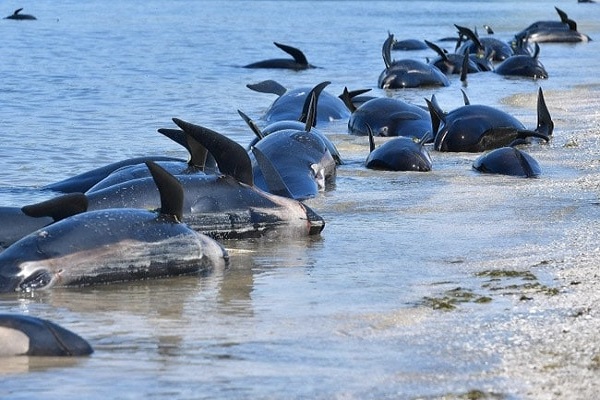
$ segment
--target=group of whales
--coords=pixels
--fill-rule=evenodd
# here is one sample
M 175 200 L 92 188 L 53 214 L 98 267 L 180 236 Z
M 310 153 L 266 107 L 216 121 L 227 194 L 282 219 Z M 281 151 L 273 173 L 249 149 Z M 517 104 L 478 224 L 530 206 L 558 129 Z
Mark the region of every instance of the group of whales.
M 238 238 L 276 234 L 307 235 L 319 234 L 325 225 L 323 219 L 301 201 L 315 196 L 335 180 L 336 168 L 344 162 L 336 147 L 316 126 L 332 120 L 348 119 L 348 134 L 369 136 L 370 153 L 364 164 L 367 168 L 403 171 L 430 171 L 433 161 L 425 146 L 432 143 L 434 151 L 483 153 L 472 165 L 478 171 L 529 177 L 538 176 L 542 172 L 536 161 L 515 146 L 530 143 L 531 137 L 549 141 L 554 127 L 541 88 L 538 94 L 537 127 L 531 131 L 509 114 L 488 106 L 471 104 L 463 91 L 464 105 L 450 112 L 443 112 L 434 95 L 422 107 L 393 98 L 364 96 L 367 90 L 347 91 L 336 97 L 324 90 L 330 82 L 323 82 L 313 87 L 288 89 L 271 80 L 247 86 L 252 90 L 277 94 L 277 98 L 261 119 L 269 124 L 262 129 L 243 112 L 238 111 L 257 137 L 247 149 L 216 131 L 175 118 L 178 129 L 162 128 L 158 131 L 185 147 L 191 156 L 186 160 L 160 156 L 134 158 L 110 164 L 46 186 L 41 189 L 63 194 L 47 201 L 22 207 L 0 207 L 0 293 L 46 289 L 58 285 L 75 286 L 204 272 L 228 265 L 228 252 L 216 241 L 220 238 Z M 496 40 L 458 26 L 457 53 L 449 54 L 430 42 L 424 43 L 440 56 L 421 71 L 411 62 L 391 60 L 391 50 L 400 46 L 390 34 L 383 44 L 382 53 L 386 67 L 378 80 L 381 88 L 407 87 L 407 78 L 400 79 L 403 64 L 429 80 L 433 75 L 444 81 L 448 74 L 474 72 L 482 69 L 481 53 L 491 60 L 514 60 L 513 70 L 535 70 L 536 74 L 522 75 L 543 78 L 537 59 L 539 47 L 530 52 L 529 43 L 553 41 L 586 41 L 592 39 L 576 31 L 576 24 L 557 8 L 561 21 L 538 21 L 514 36 L 512 54 L 503 47 L 494 48 Z M 3 314 L 0 321 L 0 356 L 25 355 L 79 356 L 93 353 L 91 346 L 79 336 L 49 321 L 33 317 Z M 301 51 L 290 46 L 274 43 L 292 56 L 293 60 L 277 59 L 248 64 L 246 68 L 284 68 L 298 70 L 313 68 Z M 374 136 L 392 137 L 379 147 L 375 146 Z M 9 19 L 30 19 L 18 9 Z

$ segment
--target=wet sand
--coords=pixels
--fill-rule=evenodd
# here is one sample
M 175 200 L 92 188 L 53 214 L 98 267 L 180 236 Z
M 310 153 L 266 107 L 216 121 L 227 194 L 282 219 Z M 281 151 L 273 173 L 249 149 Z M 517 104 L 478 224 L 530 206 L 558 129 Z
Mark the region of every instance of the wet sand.
M 598 169 L 600 162 L 600 99 L 600 86 L 582 88 L 572 91 L 546 93 L 546 99 L 557 125 L 552 145 L 555 149 L 564 148 L 564 158 L 560 153 L 540 160 L 544 164 L 559 163 L 576 169 L 580 174 L 574 179 L 568 178 L 553 183 L 547 196 L 570 198 L 575 210 L 564 209 L 571 219 L 571 228 L 565 230 L 563 240 L 553 241 L 546 245 L 547 266 L 555 277 L 554 288 L 559 289 L 551 295 L 539 292 L 513 299 L 510 320 L 492 328 L 499 330 L 513 331 L 511 341 L 495 346 L 494 351 L 501 355 L 501 370 L 495 372 L 513 382 L 520 382 L 518 391 L 526 398 L 545 399 L 593 399 L 600 393 L 600 322 L 600 246 L 598 233 L 600 210 L 600 173 Z M 506 269 L 532 262 L 531 256 L 521 254 L 503 261 Z M 524 97 L 508 101 L 517 104 L 522 100 L 532 103 Z M 554 254 L 561 254 L 561 258 L 554 258 Z

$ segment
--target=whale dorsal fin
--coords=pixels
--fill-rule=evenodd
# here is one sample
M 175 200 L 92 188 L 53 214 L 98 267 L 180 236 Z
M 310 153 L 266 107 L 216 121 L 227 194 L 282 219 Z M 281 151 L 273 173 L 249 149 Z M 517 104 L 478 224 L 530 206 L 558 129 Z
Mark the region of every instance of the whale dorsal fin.
M 470 101 L 466 93 L 462 88 L 461 90 L 463 98 L 464 105 L 470 105 Z
M 277 94 L 279 97 L 286 93 L 287 89 L 277 82 L 273 80 L 266 80 L 255 84 L 247 84 L 246 87 L 252 90 L 257 92 L 264 93 Z
M 457 28 L 459 35 L 463 36 L 471 40 L 477 47 L 478 51 L 482 51 L 484 50 L 484 46 L 483 45 L 479 39 L 478 35 L 470 29 L 466 27 L 460 26 L 455 24 L 456 29 Z
M 366 128 L 368 133 L 370 154 L 371 152 L 375 151 L 375 146 L 374 137 L 372 129 L 369 124 L 366 124 Z
M 535 131 L 543 134 L 549 137 L 552 135 L 554 127 L 554 123 L 545 102 L 542 89 L 540 87 L 538 92 L 537 111 L 537 126 Z
M 351 113 L 355 112 L 357 108 L 353 103 L 352 100 L 352 96 L 351 92 L 348 91 L 347 87 L 344 87 L 344 91 L 343 92 L 339 97 L 344 103 Z
M 386 69 L 390 67 L 392 65 L 393 61 L 391 57 L 391 50 L 394 40 L 394 36 L 392 33 L 388 33 L 388 37 L 384 42 L 384 43 L 382 47 L 382 55 Z
M 280 43 L 274 42 L 275 46 L 276 46 L 287 53 L 291 55 L 297 63 L 303 65 L 307 66 L 309 65 L 307 60 L 305 56 L 302 51 L 296 48 L 286 45 Z
M 18 8 L 20 9 L 16 9 L 13 14 L 14 15 L 16 16 L 17 15 L 24 9 L 22 8 Z
M 314 92 L 310 92 L 310 99 L 307 112 L 305 124 L 305 132 L 309 132 L 316 123 L 317 111 L 317 107 L 318 95 Z
M 427 45 L 429 47 L 437 53 L 444 61 L 448 61 L 448 57 L 446 52 L 444 50 L 434 43 L 431 42 L 427 40 L 424 40 L 424 41 Z
M 184 131 L 177 129 L 159 128 L 158 132 L 166 136 L 187 149 L 189 153 L 189 158 L 188 165 L 191 167 L 196 167 L 204 170 L 209 163 L 206 162 L 209 157 L 208 150 L 196 140 L 185 133 Z
M 331 83 L 330 81 L 325 81 L 315 86 L 308 94 L 303 105 L 303 109 L 299 119 L 300 122 L 308 123 L 307 122 L 312 105 L 313 111 L 312 122 L 311 126 L 316 126 L 317 118 L 317 113 L 318 99 L 323 89 Z M 311 104 L 313 103 L 312 97 L 313 93 L 315 96 L 314 105 Z
M 293 195 L 277 170 L 272 163 L 264 153 L 254 146 L 251 150 L 263 175 L 270 193 L 284 197 L 293 198 Z
M 425 144 L 429 141 L 432 136 L 431 132 L 427 131 L 419 141 L 418 143 L 421 149 L 422 148 L 423 148 Z
M 430 114 L 432 125 L 433 135 L 436 136 L 439 130 L 442 121 L 444 121 L 444 114 L 439 105 L 435 96 L 433 94 L 431 100 L 425 98 L 426 103 Z
M 238 113 L 250 128 L 257 138 L 259 140 L 263 139 L 265 135 L 263 133 L 258 126 L 253 120 L 240 110 L 237 110 Z
M 157 164 L 151 161 L 146 161 L 145 163 L 148 168 L 159 191 L 161 201 L 160 214 L 173 217 L 178 222 L 182 222 L 183 212 L 184 191 L 181 183 L 171 174 Z
M 84 193 L 72 193 L 61 196 L 42 202 L 31 205 L 27 205 L 21 208 L 22 212 L 28 216 L 37 218 L 44 217 L 51 217 L 55 222 L 80 213 L 86 212 L 88 207 L 88 200 Z
M 460 77 L 460 81 L 462 82 L 463 87 L 465 87 L 468 85 L 467 80 L 467 76 L 469 68 L 469 63 L 470 59 L 468 49 L 465 49 L 463 56 L 461 67 Z
M 174 123 L 180 127 L 185 132 L 191 136 L 205 147 L 213 156 L 221 173 L 232 176 L 238 181 L 248 185 L 253 186 L 253 178 L 251 161 L 248 155 L 242 146 L 236 142 L 221 134 L 204 127 L 186 122 L 177 118 L 173 118 Z
M 560 18 L 562 23 L 568 24 L 569 19 L 567 13 L 555 6 L 555 9 Z

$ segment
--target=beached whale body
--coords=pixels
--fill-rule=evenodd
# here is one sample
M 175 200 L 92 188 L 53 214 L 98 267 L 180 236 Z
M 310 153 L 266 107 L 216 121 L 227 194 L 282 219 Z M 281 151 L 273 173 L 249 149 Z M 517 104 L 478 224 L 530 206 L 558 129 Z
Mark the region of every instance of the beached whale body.
M 385 66 L 378 79 L 378 87 L 385 89 L 414 88 L 418 87 L 439 86 L 449 86 L 450 82 L 443 72 L 436 67 L 418 60 L 411 59 L 395 60 L 391 59 L 391 49 L 394 39 L 391 33 L 384 43 L 382 49 L 382 54 Z
M 271 93 L 280 96 L 270 105 L 263 118 L 265 121 L 270 123 L 279 121 L 292 120 L 298 120 L 300 115 L 305 111 L 305 105 L 309 101 L 311 92 L 314 91 L 315 87 L 301 87 L 293 89 L 287 89 L 277 82 L 272 80 L 268 80 L 253 84 L 245 85 L 250 89 L 262 93 Z M 314 124 L 329 122 L 342 119 L 349 117 L 350 113 L 342 100 L 326 91 L 320 89 L 319 94 L 317 108 L 317 118 Z
M 424 144 L 428 139 L 427 135 L 418 142 L 411 138 L 401 136 L 387 141 L 378 147 L 375 146 L 374 137 L 370 130 L 369 135 L 370 152 L 364 165 L 370 169 L 396 171 L 415 171 L 426 172 L 432 170 L 432 161 L 428 151 L 425 149 Z
M 431 101 L 427 100 L 432 119 L 433 130 L 435 134 L 434 147 L 436 151 L 457 152 L 480 152 L 506 146 L 515 140 L 536 137 L 548 141 L 552 135 L 554 124 L 545 103 L 541 87 L 538 93 L 538 123 L 535 130 L 529 130 L 516 118 L 498 109 L 484 105 L 471 105 L 465 95 L 465 105 L 447 113 L 442 111 L 433 94 Z
M 537 161 L 530 155 L 516 148 L 512 145 L 493 150 L 477 158 L 473 163 L 473 168 L 479 172 L 486 173 L 506 175 L 530 178 L 539 176 L 541 173 L 541 169 Z
M 215 238 L 259 237 L 265 235 L 299 236 L 319 234 L 325 226 L 323 219 L 307 206 L 296 200 L 267 193 L 254 186 L 252 163 L 249 156 L 243 147 L 225 136 L 206 128 L 179 120 L 174 119 L 179 128 L 195 138 L 206 147 L 215 158 L 219 168 L 220 174 L 196 174 L 178 175 L 177 177 L 184 190 L 183 211 L 183 221 L 193 229 Z M 152 178 L 140 178 L 124 182 L 86 194 L 87 210 L 98 210 L 110 208 L 131 208 L 151 210 L 159 208 L 161 203 L 159 192 Z M 31 216 L 18 207 L 0 207 L 0 246 L 5 247 L 36 229 L 42 228 L 57 219 L 50 215 L 43 215 L 38 218 Z
M 591 40 L 589 36 L 577 31 L 577 25 L 575 21 L 570 19 L 565 12 L 556 7 L 555 8 L 561 20 L 559 21 L 539 21 L 535 22 L 515 35 L 516 40 L 521 41 L 536 42 L 540 43 L 545 42 L 587 42 Z
M 149 162 L 147 167 L 151 169 L 160 199 L 158 212 L 134 208 L 114 208 L 83 212 L 65 218 L 40 229 L 15 242 L 0 254 L 0 292 L 29 291 L 59 286 L 77 286 L 144 279 L 194 273 L 206 273 L 217 267 L 224 267 L 228 261 L 227 252 L 214 240 L 193 230 L 181 222 L 182 216 L 183 190 L 177 179 L 155 164 Z M 29 215 L 45 214 L 45 202 L 24 208 Z
M 50 321 L 30 316 L 10 314 L 0 314 L 0 357 L 27 356 L 83 356 L 91 354 L 93 350 L 87 341 L 76 334 Z

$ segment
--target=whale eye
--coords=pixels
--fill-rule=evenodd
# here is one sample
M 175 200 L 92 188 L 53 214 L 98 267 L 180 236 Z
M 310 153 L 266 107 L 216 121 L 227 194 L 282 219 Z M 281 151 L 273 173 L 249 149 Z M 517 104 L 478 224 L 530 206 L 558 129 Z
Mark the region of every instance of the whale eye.
M 29 292 L 36 289 L 40 289 L 45 287 L 49 285 L 52 281 L 52 277 L 47 270 L 38 270 L 23 280 L 19 286 L 19 288 L 23 291 Z

